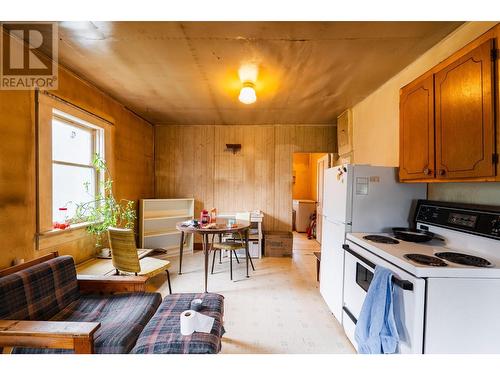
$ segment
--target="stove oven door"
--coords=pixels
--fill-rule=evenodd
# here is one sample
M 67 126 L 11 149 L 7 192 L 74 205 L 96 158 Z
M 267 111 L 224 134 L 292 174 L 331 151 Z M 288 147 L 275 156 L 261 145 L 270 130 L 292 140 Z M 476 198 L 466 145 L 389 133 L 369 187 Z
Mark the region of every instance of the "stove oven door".
M 394 291 L 394 312 L 400 341 L 398 347 L 398 353 L 423 353 L 424 313 L 425 281 L 406 272 L 356 244 L 348 240 L 344 246 L 345 254 L 343 319 L 343 325 L 347 336 L 357 349 L 357 344 L 354 338 L 355 327 L 358 318 L 371 281 L 373 277 L 374 269 L 377 264 L 392 271 L 395 280 Z

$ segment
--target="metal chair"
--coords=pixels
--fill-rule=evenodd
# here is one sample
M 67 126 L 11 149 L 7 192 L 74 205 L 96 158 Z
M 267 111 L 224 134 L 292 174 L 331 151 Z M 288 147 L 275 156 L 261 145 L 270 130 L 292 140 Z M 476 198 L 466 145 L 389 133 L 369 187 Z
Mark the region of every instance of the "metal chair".
M 172 294 L 169 270 L 170 265 L 170 261 L 149 257 L 139 259 L 135 242 L 134 232 L 130 229 L 114 228 L 108 228 L 108 232 L 109 244 L 111 249 L 112 263 L 116 270 L 117 276 L 120 272 L 127 273 L 132 273 L 140 276 L 153 277 L 166 270 L 167 275 L 168 285 L 170 294 Z
M 234 253 L 234 255 L 238 264 L 239 264 L 239 260 L 236 251 L 242 249 L 246 249 L 246 244 L 242 234 L 240 233 L 234 233 L 232 238 L 222 241 L 219 235 L 219 243 L 214 243 L 212 237 L 212 245 L 213 255 L 211 271 L 213 275 L 216 254 L 219 250 L 219 264 L 221 263 L 222 255 L 222 251 L 225 250 L 229 252 L 230 264 L 230 279 L 233 280 L 232 263 L 232 257 Z M 250 212 L 244 212 L 242 213 L 236 213 L 235 216 L 237 222 L 240 221 L 250 222 Z M 252 259 L 247 251 L 245 256 L 246 256 L 250 262 L 253 272 L 255 269 Z

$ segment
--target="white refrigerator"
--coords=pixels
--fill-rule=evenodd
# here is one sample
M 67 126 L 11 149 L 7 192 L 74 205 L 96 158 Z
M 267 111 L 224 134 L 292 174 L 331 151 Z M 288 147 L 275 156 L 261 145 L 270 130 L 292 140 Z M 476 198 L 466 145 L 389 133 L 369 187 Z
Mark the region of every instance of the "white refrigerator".
M 401 226 L 409 226 L 411 217 L 412 207 L 418 199 L 426 199 L 427 185 L 422 183 L 418 184 L 398 183 L 397 168 L 347 164 L 326 169 L 324 180 L 323 217 L 321 253 L 320 282 L 320 291 L 330 310 L 340 323 L 342 319 L 344 267 L 344 251 L 342 247 L 347 232 L 388 232 L 392 227 Z

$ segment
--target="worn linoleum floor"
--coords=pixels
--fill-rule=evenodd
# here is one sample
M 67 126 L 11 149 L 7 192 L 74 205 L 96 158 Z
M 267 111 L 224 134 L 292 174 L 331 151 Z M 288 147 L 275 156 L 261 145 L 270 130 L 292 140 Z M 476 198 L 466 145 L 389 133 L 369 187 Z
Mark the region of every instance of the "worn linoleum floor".
M 225 298 L 225 323 L 226 333 L 223 338 L 222 353 L 254 354 L 275 353 L 354 353 L 354 349 L 344 334 L 341 326 L 329 311 L 319 292 L 319 285 L 316 281 L 316 260 L 312 253 L 319 250 L 319 244 L 313 240 L 309 240 L 302 234 L 294 233 L 294 249 L 292 258 L 265 258 L 254 260 L 256 271 L 251 273 L 249 278 L 245 278 L 245 265 L 243 260 L 238 266 L 233 260 L 234 281 L 229 280 L 229 266 L 228 259 L 223 259 L 221 265 L 216 261 L 214 274 L 209 276 L 208 288 L 210 292 L 221 293 Z M 199 292 L 203 290 L 203 253 L 198 251 L 191 255 L 185 255 L 183 261 L 183 275 L 178 275 L 178 257 L 167 258 L 173 263 L 171 269 L 171 279 L 173 292 Z M 168 292 L 165 275 L 159 275 L 148 283 L 148 290 L 158 290 L 165 296 Z

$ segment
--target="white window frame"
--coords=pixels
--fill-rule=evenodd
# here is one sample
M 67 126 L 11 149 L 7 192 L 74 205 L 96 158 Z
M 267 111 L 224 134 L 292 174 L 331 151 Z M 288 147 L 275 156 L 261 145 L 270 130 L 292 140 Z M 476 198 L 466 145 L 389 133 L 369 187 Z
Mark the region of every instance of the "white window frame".
M 91 133 L 92 143 L 91 158 L 93 158 L 96 153 L 105 161 L 104 136 L 105 138 L 104 128 L 67 113 L 55 108 L 52 111 L 52 122 L 56 119 L 64 123 L 81 128 Z M 52 169 L 55 164 L 69 166 L 88 168 L 94 170 L 95 183 L 94 188 L 94 196 L 97 196 L 99 193 L 104 194 L 102 183 L 101 183 L 104 179 L 104 171 L 99 171 L 93 166 L 92 161 L 88 164 L 83 164 L 56 160 L 52 157 Z M 51 195 L 52 193 L 51 199 L 54 200 L 54 191 L 52 188 Z M 55 213 L 52 211 L 52 218 L 55 222 Z
M 47 251 L 56 249 L 70 241 L 81 240 L 88 238 L 86 231 L 87 223 L 72 224 L 69 228 L 62 230 L 53 228 L 53 205 L 52 198 L 53 194 L 52 183 L 53 164 L 52 151 L 52 123 L 54 115 L 64 118 L 64 121 L 70 121 L 92 129 L 100 133 L 95 145 L 95 151 L 99 150 L 101 158 L 107 161 L 107 167 L 112 175 L 113 171 L 111 144 L 114 122 L 87 111 L 47 92 L 36 92 L 34 96 L 35 108 L 33 114 L 35 118 L 36 140 L 36 200 L 37 204 L 36 225 L 34 240 L 35 249 Z M 96 180 L 96 186 L 102 187 L 100 181 L 104 178 L 103 170 Z

